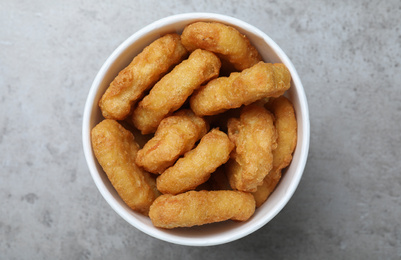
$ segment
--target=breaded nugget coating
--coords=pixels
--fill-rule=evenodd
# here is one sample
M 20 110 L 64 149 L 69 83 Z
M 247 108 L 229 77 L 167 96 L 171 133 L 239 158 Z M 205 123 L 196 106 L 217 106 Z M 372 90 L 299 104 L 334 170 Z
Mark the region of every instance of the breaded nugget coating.
M 111 83 L 99 102 L 102 113 L 105 118 L 120 120 L 126 118 L 131 111 L 131 107 L 142 97 L 144 92 L 150 88 L 166 73 L 175 65 L 182 61 L 187 56 L 187 51 L 181 43 L 179 34 L 168 34 L 156 40 L 144 49 L 141 53 L 137 55 L 127 67 L 123 69 Z
M 274 190 L 279 182 L 281 178 L 281 170 L 279 170 L 274 172 L 272 171 L 267 175 L 263 181 L 262 185 L 258 186 L 256 192 L 252 192 L 253 197 L 254 196 L 257 208 L 261 206 L 267 199 Z
M 297 122 L 294 108 L 290 100 L 283 96 L 270 100 L 266 105 L 266 108 L 274 114 L 275 118 L 275 126 L 277 130 L 278 136 L 277 141 L 278 145 L 276 150 L 273 151 L 273 170 L 283 169 L 289 165 L 292 160 L 292 154 L 295 149 L 297 141 Z
M 229 139 L 225 133 L 217 129 L 213 129 L 203 137 L 197 147 L 186 153 L 183 158 L 178 159 L 174 165 L 166 170 L 156 179 L 157 189 L 164 194 L 178 194 L 195 188 L 199 185 L 207 181 L 211 174 L 221 165 L 227 162 L 230 153 L 234 147 L 233 143 Z
M 192 96 L 190 100 L 191 109 L 199 116 L 214 115 L 229 109 L 240 107 L 242 105 L 247 105 L 264 98 L 280 96 L 290 88 L 291 75 L 285 65 L 280 63 L 276 64 L 260 62 L 250 68 L 245 70 L 240 73 L 233 73 L 228 77 L 221 77 L 211 81 L 197 90 Z
M 271 113 L 261 106 L 254 105 L 250 105 L 243 108 L 241 112 L 240 119 L 233 118 L 228 121 L 228 134 L 230 139 L 236 146 L 231 155 L 230 159 L 226 165 L 226 173 L 232 188 L 238 190 L 249 192 L 253 192 L 257 190 L 257 186 L 262 184 L 263 180 L 273 167 L 273 151 L 277 145 L 276 141 L 277 135 L 274 125 L 274 119 Z
M 278 134 L 277 141 L 277 147 L 273 152 L 273 167 L 270 173 L 266 176 L 263 184 L 258 187 L 257 191 L 253 193 L 258 207 L 263 204 L 274 189 L 278 183 L 281 177 L 281 170 L 288 166 L 292 159 L 292 155 L 295 149 L 297 140 L 297 122 L 294 108 L 291 102 L 284 96 L 279 97 L 271 100 L 265 106 L 275 115 L 275 126 Z
M 181 38 L 183 45 L 190 51 L 192 51 L 199 48 L 211 51 L 219 55 L 219 57 L 233 64 L 237 70 L 241 71 L 250 67 L 262 60 L 261 56 L 245 35 L 241 34 L 238 30 L 231 26 L 216 22 L 196 22 L 185 27 L 182 33 Z
M 167 168 L 173 165 L 177 158 L 192 149 L 197 141 L 203 137 L 208 132 L 208 125 L 204 119 L 195 115 L 192 111 L 188 109 L 183 110 L 180 110 L 171 116 L 164 118 L 161 122 L 155 133 L 154 137 L 147 142 L 142 149 L 138 151 L 137 156 L 135 161 L 138 166 L 142 166 L 147 171 L 160 174 Z
M 111 183 L 121 198 L 130 208 L 147 216 L 151 203 L 161 194 L 156 190 L 155 180 L 150 174 L 141 169 L 134 163 L 134 159 L 139 148 L 131 132 L 122 127 L 117 121 L 109 119 L 105 119 L 93 128 L 91 132 L 92 145 L 94 153 L 99 163 L 102 167 L 109 179 Z
M 189 227 L 228 220 L 242 221 L 246 221 L 254 214 L 255 208 L 255 201 L 251 194 L 239 191 L 190 191 L 177 195 L 166 194 L 161 196 L 155 200 L 150 209 L 149 216 L 154 226 L 162 228 L 170 229 L 178 227 Z
M 232 89 L 232 85 L 235 79 L 242 75 L 238 72 L 233 72 L 235 73 L 231 73 L 229 77 L 219 77 L 210 81 L 205 85 L 196 90 L 190 99 L 190 104 L 191 108 L 197 115 L 202 116 L 216 115 L 226 111 L 232 107 L 232 100 L 238 99 L 240 97 L 234 97 L 235 93 Z
M 156 129 L 162 119 L 181 107 L 189 96 L 202 84 L 218 76 L 221 63 L 218 57 L 214 54 L 208 51 L 198 49 L 191 53 L 188 59 L 182 62 L 155 84 L 148 95 L 143 98 L 143 100 L 138 103 L 138 107 L 133 111 L 132 120 L 135 126 L 144 134 L 153 133 Z

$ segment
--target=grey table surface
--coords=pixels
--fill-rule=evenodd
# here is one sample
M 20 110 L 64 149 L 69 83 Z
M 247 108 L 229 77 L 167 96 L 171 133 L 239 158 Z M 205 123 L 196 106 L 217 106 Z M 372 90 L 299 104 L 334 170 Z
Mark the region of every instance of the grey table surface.
M 252 1 L 120 1 L 45 1 L 1 0 L 0 5 L 0 199 L 0 259 L 190 259 L 401 259 L 401 37 L 401 4 L 400 0 L 378 1 Z M 304 85 L 309 104 L 311 123 L 310 153 L 302 180 L 291 201 L 272 221 L 256 232 L 235 242 L 213 247 L 190 247 L 171 244 L 153 238 L 132 227 L 114 212 L 101 196 L 92 180 L 83 155 L 81 136 L 82 115 L 87 94 L 94 78 L 104 61 L 119 44 L 142 27 L 163 17 L 185 12 L 215 12 L 239 18 L 261 29 L 282 47 L 294 64 Z

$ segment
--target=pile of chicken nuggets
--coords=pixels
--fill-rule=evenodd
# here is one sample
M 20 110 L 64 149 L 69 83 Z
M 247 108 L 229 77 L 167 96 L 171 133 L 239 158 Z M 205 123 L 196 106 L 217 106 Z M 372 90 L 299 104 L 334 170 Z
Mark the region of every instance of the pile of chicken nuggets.
M 290 164 L 297 140 L 297 121 L 292 103 L 283 94 L 290 88 L 291 76 L 285 65 L 280 63 L 274 64 L 264 62 L 257 50 L 246 37 L 233 27 L 221 23 L 200 21 L 187 25 L 181 34 L 174 33 L 163 35 L 146 47 L 114 79 L 99 101 L 99 105 L 104 119 L 91 130 L 92 145 L 95 156 L 122 200 L 132 209 L 149 217 L 155 227 L 166 228 L 188 227 L 229 220 L 246 221 L 254 214 L 255 210 L 263 204 L 278 184 L 283 170 Z

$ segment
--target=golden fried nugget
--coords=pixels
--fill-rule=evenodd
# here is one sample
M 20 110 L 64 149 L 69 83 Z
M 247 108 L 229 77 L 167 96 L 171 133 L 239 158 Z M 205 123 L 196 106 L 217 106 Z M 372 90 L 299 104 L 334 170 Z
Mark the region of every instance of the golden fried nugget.
M 234 147 L 233 143 L 229 139 L 225 133 L 217 129 L 213 129 L 203 137 L 197 147 L 186 153 L 183 158 L 178 159 L 174 165 L 166 170 L 156 179 L 157 189 L 164 194 L 178 194 L 195 188 L 199 185 L 207 181 L 211 174 L 221 165 L 227 162 L 230 153 Z
M 232 85 L 235 79 L 242 75 L 238 72 L 233 72 L 235 73 L 231 73 L 229 77 L 219 77 L 211 81 L 207 84 L 202 86 L 197 90 L 194 93 L 190 99 L 190 104 L 191 108 L 197 115 L 201 116 L 216 115 L 226 111 L 231 108 L 234 108 L 231 100 L 239 99 L 233 96 L 237 93 L 232 90 Z M 235 106 L 237 107 L 241 106 L 241 103 L 239 106 Z
M 289 165 L 292 159 L 292 154 L 295 149 L 297 141 L 297 122 L 294 108 L 290 100 L 284 96 L 280 96 L 280 97 L 273 99 L 266 104 L 266 108 L 267 108 L 274 114 L 275 118 L 275 126 L 277 130 L 278 136 L 277 140 L 278 144 L 277 149 L 273 153 L 274 160 L 273 161 L 273 170 L 283 169 Z
M 240 73 L 233 73 L 228 77 L 220 77 L 211 81 L 197 90 L 190 99 L 190 104 L 191 108 L 196 114 L 200 116 L 217 114 L 229 109 L 240 107 L 242 105 L 247 105 L 264 98 L 280 96 L 290 88 L 291 75 L 285 65 L 280 63 L 274 64 L 260 62 L 250 68 L 245 70 Z
M 240 119 L 233 118 L 228 121 L 228 133 L 230 140 L 234 142 L 235 146 L 230 159 L 226 165 L 226 173 L 232 188 L 235 189 L 248 192 L 253 192 L 257 190 L 257 186 L 262 184 L 263 180 L 273 167 L 273 151 L 277 145 L 276 141 L 277 135 L 274 125 L 274 118 L 265 108 L 252 104 L 243 108 L 241 112 Z
M 281 177 L 281 170 L 288 166 L 292 159 L 292 154 L 295 149 L 297 140 L 297 122 L 295 112 L 292 104 L 284 95 L 271 100 L 265 105 L 275 115 L 275 126 L 278 134 L 277 141 L 277 147 L 273 152 L 273 167 L 270 173 L 266 176 L 263 184 L 258 187 L 257 191 L 253 193 L 258 207 L 265 202 L 268 197 L 275 188 Z
M 246 221 L 254 214 L 255 208 L 255 202 L 253 196 L 249 193 L 238 191 L 190 191 L 177 195 L 173 195 L 169 194 L 163 195 L 156 199 L 150 208 L 149 216 L 154 226 L 162 228 L 170 229 L 178 227 L 189 227 L 228 220 L 242 221 Z
M 151 177 L 149 173 L 141 169 L 134 164 L 134 159 L 139 148 L 134 139 L 133 134 L 121 126 L 117 121 L 109 119 L 105 119 L 93 128 L 91 132 L 91 136 L 94 153 L 99 163 L 107 175 L 111 183 L 121 198 L 130 208 L 147 216 L 151 203 L 161 194 L 156 190 L 155 179 Z
M 122 120 L 127 117 L 131 110 L 131 108 L 143 94 L 147 90 L 153 86 L 157 81 L 175 65 L 182 61 L 187 56 L 187 51 L 181 43 L 179 34 L 168 34 L 156 40 L 144 49 L 141 53 L 137 55 L 129 65 L 119 73 L 117 77 L 112 82 L 100 100 L 99 103 L 103 116 L 110 119 Z
M 144 134 L 150 133 L 154 132 L 162 119 L 181 107 L 189 96 L 202 84 L 218 76 L 221 63 L 218 57 L 212 53 L 208 51 L 198 49 L 191 53 L 188 59 L 178 65 L 158 82 L 144 99 L 138 103 L 138 107 L 133 111 L 132 120 L 135 126 Z
M 249 42 L 248 38 L 233 27 L 216 22 L 196 22 L 185 27 L 182 33 L 181 38 L 183 45 L 190 51 L 192 51 L 199 48 L 211 51 L 219 55 L 219 57 L 230 62 L 237 70 L 241 71 L 250 67 L 262 60 L 261 56 L 253 45 Z
M 185 109 L 177 112 L 171 116 L 164 118 L 157 129 L 153 138 L 148 141 L 142 149 L 138 151 L 135 162 L 146 170 L 153 173 L 162 173 L 167 168 L 173 165 L 177 158 L 192 149 L 196 142 L 206 134 L 208 130 L 208 125 L 204 119 L 197 116 L 189 109 Z
M 274 190 L 276 187 L 281 178 L 281 170 L 279 170 L 274 172 L 272 171 L 267 175 L 263 181 L 262 185 L 258 186 L 256 192 L 252 192 L 253 197 L 254 196 L 257 208 L 261 206 L 267 199 Z

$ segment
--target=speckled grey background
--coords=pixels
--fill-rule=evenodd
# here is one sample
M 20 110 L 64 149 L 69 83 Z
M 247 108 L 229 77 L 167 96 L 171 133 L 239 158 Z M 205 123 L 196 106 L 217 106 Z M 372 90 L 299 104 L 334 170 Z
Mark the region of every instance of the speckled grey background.
M 44 1 L 1 0 L 0 5 L 0 244 L 0 259 L 272 259 L 401 259 L 401 253 L 401 17 L 401 4 L 400 0 L 380 1 L 224 1 L 127 1 L 123 0 L 103 1 Z M 194 11 L 215 12 L 234 16 L 260 28 L 275 40 L 289 56 L 300 74 L 309 101 L 311 122 L 311 141 L 309 158 L 303 178 L 293 198 L 280 214 L 260 230 L 245 238 L 225 245 L 199 248 L 174 245 L 154 239 L 130 226 L 112 210 L 103 199 L 92 181 L 82 152 L 81 133 L 82 115 L 86 96 L 97 72 L 110 53 L 125 39 L 142 27 L 160 18 L 173 14 Z

